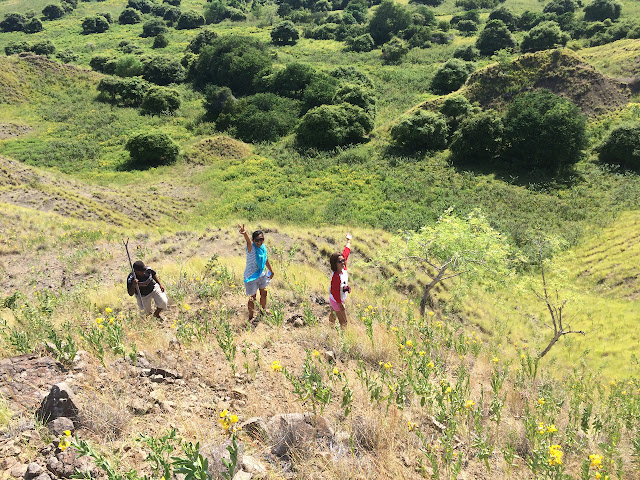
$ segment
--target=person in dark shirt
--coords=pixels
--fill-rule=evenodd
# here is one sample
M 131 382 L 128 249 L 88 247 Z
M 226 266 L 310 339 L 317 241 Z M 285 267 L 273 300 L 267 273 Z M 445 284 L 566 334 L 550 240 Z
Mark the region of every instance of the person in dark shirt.
M 155 303 L 156 309 L 153 315 L 157 318 L 161 319 L 161 312 L 167 309 L 168 304 L 168 300 L 165 293 L 165 289 L 155 271 L 139 260 L 133 263 L 133 270 L 135 274 L 130 273 L 127 279 L 127 287 L 130 297 L 135 294 L 139 308 L 147 314 L 152 314 L 152 299 Z M 136 294 L 136 284 L 140 294 Z

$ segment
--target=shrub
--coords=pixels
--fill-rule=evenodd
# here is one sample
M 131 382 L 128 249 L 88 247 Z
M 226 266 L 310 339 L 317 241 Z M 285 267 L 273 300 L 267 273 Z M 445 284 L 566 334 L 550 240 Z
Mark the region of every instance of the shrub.
M 171 7 L 167 8 L 163 15 L 163 20 L 169 23 L 169 24 L 173 24 L 178 21 L 181 16 L 182 13 L 179 7 Z
M 448 135 L 448 127 L 443 115 L 423 110 L 418 110 L 409 116 L 403 119 L 396 125 L 390 131 L 392 142 L 397 146 L 405 149 L 414 150 L 441 150 L 446 148 Z
M 545 15 L 539 13 L 528 11 L 524 11 L 520 16 L 518 20 L 518 27 L 520 30 L 527 31 L 535 26 L 545 20 Z
M 216 121 L 221 113 L 231 113 L 237 100 L 234 96 L 230 88 L 226 87 L 220 87 L 213 85 L 209 85 L 205 88 L 204 95 L 204 106 L 208 120 Z
M 274 27 L 270 33 L 272 41 L 275 45 L 292 45 L 296 44 L 300 36 L 298 30 L 292 21 L 287 20 L 282 22 L 281 22 Z
M 594 0 L 584 8 L 584 17 L 585 21 L 603 21 L 606 19 L 616 20 L 620 17 L 622 5 L 614 0 Z
M 543 22 L 533 28 L 528 32 L 524 36 L 521 43 L 521 48 L 523 52 L 533 52 L 553 48 L 557 46 L 564 46 L 569 41 L 570 37 L 568 34 L 562 31 L 556 22 L 548 21 L 547 22 Z
M 518 26 L 518 17 L 505 7 L 504 6 L 496 9 L 491 12 L 489 16 L 489 20 L 501 20 L 507 27 L 511 32 L 517 30 Z
M 476 42 L 476 46 L 482 55 L 493 55 L 496 51 L 507 48 L 512 48 L 515 46 L 515 42 L 511 34 L 505 24 L 500 20 L 490 20 L 485 26 L 482 32 L 480 33 Z
M 443 0 L 410 0 L 409 4 L 410 3 L 418 3 L 429 6 L 434 7 L 436 7 L 440 5 L 445 1 Z
M 407 53 L 408 53 L 409 49 L 406 43 L 401 39 L 397 37 L 393 37 L 389 42 L 385 43 L 382 47 L 382 55 L 383 61 L 387 64 L 399 64 Z
M 446 94 L 459 89 L 465 82 L 469 75 L 474 69 L 473 64 L 455 58 L 449 60 L 437 70 L 431 81 L 430 86 L 431 90 L 437 94 Z
M 161 19 L 157 18 L 154 18 L 147 21 L 143 25 L 143 31 L 140 37 L 150 37 L 168 33 L 168 29 L 165 23 Z
M 148 81 L 160 85 L 167 85 L 173 83 L 182 83 L 185 79 L 185 71 L 179 61 L 169 57 L 159 56 L 155 56 L 145 63 L 143 70 L 143 78 Z
M 280 70 L 273 74 L 270 82 L 272 85 L 271 90 L 278 95 L 294 98 L 301 98 L 305 89 L 311 82 L 315 74 L 315 70 L 311 66 L 304 64 L 295 62 L 287 65 L 284 69 Z
M 105 72 L 104 67 L 112 58 L 104 55 L 97 55 L 92 57 L 89 63 L 90 66 L 93 70 L 104 73 Z
M 196 86 L 203 87 L 210 83 L 220 86 L 228 86 L 236 93 L 242 95 L 254 92 L 254 83 L 257 79 L 267 75 L 271 68 L 272 60 L 269 54 L 267 45 L 250 37 L 235 35 L 228 35 L 213 40 L 212 44 L 203 49 L 193 67 L 194 82 Z
M 450 150 L 454 159 L 459 162 L 479 162 L 477 161 L 489 162 L 496 158 L 500 153 L 502 149 L 504 129 L 500 116 L 495 111 L 487 110 L 463 119 L 459 127 L 453 135 L 452 142 L 450 146 Z
M 73 11 L 77 6 L 77 0 L 61 0 L 61 6 L 65 12 L 65 13 L 69 13 Z
M 218 34 L 211 29 L 206 28 L 199 31 L 197 35 L 191 40 L 187 47 L 187 51 L 193 52 L 193 53 L 198 55 L 204 46 L 211 45 L 216 38 L 218 38 Z
M 152 4 L 147 0 L 128 0 L 127 8 L 131 8 L 137 10 L 143 13 L 150 13 Z
M 4 32 L 23 31 L 24 26 L 28 19 L 24 15 L 17 13 L 7 13 L 2 21 L 0 21 L 0 31 Z
M 232 21 L 237 22 L 241 22 L 246 20 L 247 18 L 246 14 L 241 10 L 232 7 L 228 7 L 227 12 L 228 18 Z
M 172 8 L 168 6 L 169 5 L 152 3 L 151 6 L 151 14 L 154 16 L 161 18 L 165 15 L 166 11 L 170 8 Z
M 97 89 L 102 99 L 126 106 L 140 106 L 144 97 L 150 86 L 147 82 L 139 78 L 133 77 L 129 78 L 105 77 L 99 83 Z
M 180 94 L 176 90 L 164 87 L 154 86 L 149 88 L 142 99 L 141 108 L 142 113 L 147 114 L 170 114 L 174 112 L 179 108 L 181 103 L 180 98 Z
M 552 0 L 547 4 L 543 7 L 543 13 L 554 13 L 560 15 L 567 13 L 574 13 L 578 7 L 578 3 L 574 0 Z
M 53 43 L 49 40 L 44 40 L 46 41 L 37 42 L 32 45 L 30 49 L 34 54 L 47 56 L 51 55 L 55 52 L 56 48 Z
M 457 30 L 462 33 L 466 36 L 470 36 L 474 34 L 478 29 L 477 23 L 471 20 L 460 20 L 456 25 Z
M 407 8 L 401 5 L 397 4 L 392 0 L 383 0 L 374 13 L 369 23 L 369 32 L 377 45 L 381 45 L 388 42 L 392 36 L 407 28 L 411 23 L 411 15 Z
M 60 59 L 62 62 L 67 63 L 76 62 L 80 56 L 74 52 L 74 51 L 70 49 L 66 49 L 66 50 L 56 53 L 56 58 Z
M 447 97 L 438 111 L 446 117 L 450 134 L 457 130 L 460 122 L 472 112 L 472 107 L 467 98 L 461 95 Z
M 85 17 L 82 22 L 83 34 L 102 33 L 106 31 L 110 28 L 109 22 L 103 17 L 99 15 L 89 17 Z
M 615 165 L 625 168 L 636 170 L 640 169 L 640 125 L 636 124 L 625 124 L 614 128 L 598 148 L 599 156 L 599 160 L 604 163 Z
M 227 6 L 223 1 L 219 0 L 213 0 L 213 1 L 204 6 L 204 14 L 205 20 L 207 24 L 216 24 L 221 22 L 228 17 Z
M 348 13 L 359 23 L 363 23 L 366 21 L 368 10 L 368 5 L 367 1 L 357 0 L 350 0 L 344 9 L 344 13 Z
M 12 41 L 7 44 L 4 49 L 5 55 L 9 56 L 10 55 L 17 54 L 30 51 L 30 43 L 23 41 Z
M 181 0 L 163 0 L 163 3 L 167 3 L 168 4 L 176 7 L 180 6 L 181 2 Z
M 54 20 L 62 17 L 65 13 L 64 9 L 60 5 L 51 4 L 43 7 L 42 13 L 45 19 L 50 20 Z
M 167 135 L 163 133 L 140 133 L 130 138 L 126 143 L 125 148 L 130 153 L 130 166 L 134 168 L 138 167 L 143 168 L 169 164 L 174 162 L 178 159 L 179 148 L 177 144 Z
M 331 76 L 342 81 L 356 84 L 364 86 L 364 87 L 373 88 L 374 86 L 373 82 L 369 76 L 352 66 L 348 66 L 346 67 L 338 67 L 330 72 Z
M 363 52 L 369 52 L 375 48 L 375 42 L 369 33 L 361 35 L 354 38 L 348 42 L 347 47 L 348 50 L 360 53 Z
M 471 45 L 467 46 L 463 46 L 459 47 L 454 51 L 453 56 L 455 58 L 470 62 L 479 59 L 480 53 L 478 49 Z
M 23 31 L 28 34 L 31 34 L 39 32 L 43 30 L 43 26 L 41 21 L 39 19 L 35 18 L 31 18 L 24 24 Z
M 126 8 L 126 9 L 122 11 L 120 15 L 118 20 L 120 24 L 136 24 L 141 22 L 141 17 L 139 13 L 134 9 L 130 8 Z
M 373 120 L 360 108 L 346 103 L 338 105 L 322 105 L 309 110 L 302 118 L 296 130 L 296 139 L 300 146 L 323 149 L 331 149 L 336 147 L 363 141 L 365 137 L 373 128 Z
M 152 46 L 153 49 L 163 48 L 167 47 L 169 44 L 169 40 L 167 35 L 165 34 L 160 34 L 155 37 Z
M 136 56 L 132 55 L 125 55 L 118 58 L 116 62 L 115 74 L 120 77 L 129 77 L 138 76 L 142 74 L 144 68 L 142 63 Z
M 199 27 L 205 24 L 205 19 L 203 15 L 197 12 L 193 11 L 184 11 L 180 16 L 177 22 L 176 29 L 194 29 Z
M 100 16 L 101 16 L 106 19 L 109 24 L 112 24 L 113 22 L 113 18 L 110 12 L 102 12 L 97 14 Z
M 315 107 L 325 104 L 330 104 L 332 103 L 338 88 L 338 81 L 334 78 L 325 74 L 316 74 L 304 90 L 302 97 L 302 111 L 305 112 Z
M 299 111 L 299 102 L 270 93 L 260 93 L 255 95 L 243 98 L 237 102 L 230 120 L 231 125 L 235 127 L 237 137 L 246 142 L 253 142 L 274 141 L 290 132 L 296 124 Z M 220 115 L 218 119 L 219 126 L 224 126 L 226 122 Z
M 371 118 L 375 118 L 376 112 L 376 98 L 374 93 L 370 88 L 357 84 L 347 84 L 338 88 L 335 95 L 333 103 L 348 103 L 362 108 Z
M 586 131 L 586 120 L 574 103 L 545 90 L 521 93 L 510 104 L 504 119 L 506 148 L 505 157 L 516 168 L 529 170 L 533 168 L 549 171 L 557 171 L 566 166 L 574 164 L 580 159 L 587 142 Z

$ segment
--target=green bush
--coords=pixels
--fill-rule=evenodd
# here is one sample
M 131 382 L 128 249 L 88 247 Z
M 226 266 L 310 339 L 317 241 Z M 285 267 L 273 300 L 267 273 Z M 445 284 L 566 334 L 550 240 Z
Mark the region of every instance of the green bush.
M 162 20 L 157 18 L 154 18 L 147 21 L 143 24 L 143 29 L 141 37 L 151 37 L 159 35 L 168 33 L 168 29 L 166 25 Z
M 83 34 L 103 33 L 109 29 L 110 27 L 109 23 L 106 18 L 100 15 L 96 15 L 89 17 L 85 17 L 82 22 L 82 26 Z
M 560 15 L 567 13 L 573 13 L 577 10 L 578 6 L 578 2 L 575 0 L 552 0 L 543 7 L 543 13 L 554 13 Z
M 381 49 L 381 53 L 383 60 L 386 64 L 399 64 L 409 51 L 409 48 L 405 41 L 397 37 L 393 37 L 390 41 L 384 44 Z
M 272 93 L 260 93 L 255 95 L 242 98 L 237 102 L 228 118 L 223 118 L 226 114 L 222 114 L 218 117 L 217 124 L 220 128 L 225 128 L 229 125 L 233 126 L 237 137 L 246 142 L 257 142 L 274 141 L 290 132 L 296 125 L 300 109 L 298 101 L 276 95 Z
M 99 83 L 97 87 L 101 99 L 125 106 L 131 106 L 136 107 L 140 106 L 145 95 L 150 87 L 149 83 L 139 78 L 133 77 L 129 78 L 109 77 L 104 77 Z
M 24 41 L 12 41 L 7 44 L 4 49 L 5 53 L 7 56 L 21 53 L 30 51 L 31 47 L 29 43 Z
M 30 48 L 32 52 L 38 55 L 42 55 L 47 56 L 51 55 L 55 52 L 56 48 L 53 43 L 49 40 L 45 40 L 43 41 L 34 43 Z
M 479 50 L 471 45 L 463 46 L 459 47 L 454 51 L 453 56 L 454 58 L 458 58 L 465 61 L 471 62 L 476 60 L 479 58 L 480 54 Z
M 516 31 L 518 27 L 518 17 L 514 14 L 508 9 L 503 6 L 496 9 L 491 12 L 488 18 L 490 20 L 500 20 L 506 25 L 508 29 L 512 32 Z
M 334 99 L 332 103 L 348 103 L 362 108 L 371 118 L 375 118 L 376 112 L 376 99 L 375 94 L 372 89 L 363 86 L 359 84 L 345 84 L 347 85 L 340 86 L 336 92 Z
M 150 13 L 152 4 L 150 1 L 146 0 L 128 0 L 127 8 L 131 8 L 139 11 L 143 13 Z
M 64 9 L 60 5 L 51 4 L 43 7 L 42 13 L 45 19 L 50 20 L 54 20 L 62 17 L 65 13 Z
M 25 23 L 27 22 L 27 18 L 23 15 L 18 13 L 7 13 L 2 21 L 0 21 L 0 31 L 5 32 L 23 31 Z
M 296 140 L 300 146 L 322 149 L 330 149 L 340 146 L 361 142 L 365 139 L 366 135 L 372 130 L 374 125 L 373 120 L 364 110 L 351 104 L 344 103 L 337 105 L 322 105 L 309 110 L 302 118 L 296 130 Z
M 364 52 L 369 52 L 375 48 L 375 43 L 371 35 L 367 33 L 356 37 L 347 42 L 347 50 L 357 52 L 359 53 Z
M 122 11 L 120 15 L 118 20 L 120 24 L 136 24 L 141 22 L 141 17 L 137 10 L 131 8 L 127 8 Z
M 191 40 L 187 47 L 187 51 L 189 51 L 195 54 L 199 54 L 204 46 L 211 45 L 216 38 L 218 38 L 218 34 L 213 30 L 209 28 L 206 28 L 199 31 L 195 37 Z
M 167 47 L 169 44 L 169 40 L 167 35 L 165 34 L 160 34 L 155 37 L 152 46 L 153 49 L 163 48 Z
M 477 38 L 476 45 L 481 54 L 486 56 L 494 54 L 496 51 L 507 48 L 513 48 L 515 45 L 515 41 L 506 25 L 500 20 L 490 20 Z
M 599 158 L 601 162 L 634 170 L 640 170 L 640 125 L 636 124 L 625 124 L 612 129 L 608 136 L 598 148 Z
M 302 111 L 305 112 L 315 107 L 325 104 L 330 104 L 332 103 L 338 88 L 338 81 L 333 77 L 323 73 L 319 73 L 314 76 L 309 84 L 304 89 L 302 97 Z
M 230 87 L 236 94 L 243 95 L 254 93 L 254 84 L 258 79 L 267 75 L 271 69 L 272 59 L 269 54 L 267 45 L 254 38 L 232 34 L 217 38 L 208 46 L 203 49 L 193 67 L 193 80 L 196 86 L 202 88 L 209 84 Z
M 203 105 L 206 112 L 206 118 L 212 121 L 216 121 L 221 113 L 231 114 L 237 101 L 229 87 L 220 87 L 213 85 L 209 85 L 205 88 L 204 95 L 204 101 Z
M 199 27 L 205 24 L 205 19 L 203 15 L 197 12 L 193 11 L 184 11 L 180 16 L 177 22 L 176 29 L 194 29 Z
M 401 120 L 397 125 L 393 126 L 390 132 L 392 142 L 397 146 L 405 149 L 418 151 L 427 150 L 435 151 L 445 149 L 447 145 L 448 133 L 448 127 L 444 116 L 443 115 L 423 110 L 418 110 L 409 116 Z
M 282 96 L 299 99 L 302 98 L 305 89 L 312 81 L 316 73 L 312 66 L 296 62 L 288 64 L 284 69 L 278 71 L 273 74 L 269 82 L 271 85 L 270 90 L 275 93 Z
M 24 24 L 23 31 L 28 34 L 31 34 L 39 32 L 43 30 L 43 25 L 41 21 L 37 18 L 31 18 Z
M 142 74 L 144 68 L 142 63 L 139 58 L 134 55 L 125 55 L 118 58 L 116 62 L 115 75 L 122 77 L 129 77 L 138 76 Z
M 174 83 L 182 83 L 185 79 L 185 70 L 178 61 L 170 57 L 161 56 L 157 56 L 150 59 L 144 64 L 143 73 L 143 78 L 148 81 L 160 85 L 165 86 Z
M 204 8 L 204 17 L 207 24 L 215 24 L 219 23 L 228 18 L 228 7 L 223 1 L 219 0 L 214 0 L 211 2 L 206 4 Z
M 170 7 L 165 10 L 165 11 L 162 18 L 166 22 L 171 25 L 178 21 L 182 14 L 180 8 L 176 7 Z
M 437 70 L 431 81 L 430 86 L 431 90 L 437 94 L 446 94 L 459 89 L 465 82 L 469 75 L 474 69 L 473 64 L 456 58 L 449 60 Z
M 377 45 L 381 45 L 387 43 L 392 37 L 408 27 L 411 23 L 411 14 L 407 8 L 402 5 L 396 3 L 392 0 L 383 0 L 374 13 L 369 23 L 369 32 Z
M 622 7 L 621 4 L 614 0 L 594 0 L 584 8 L 584 17 L 585 21 L 603 21 L 607 19 L 615 20 L 620 17 Z
M 292 45 L 296 44 L 300 36 L 298 30 L 292 21 L 287 20 L 282 22 L 281 22 L 275 26 L 270 33 L 272 41 L 275 45 Z
M 476 163 L 481 162 L 488 163 L 493 161 L 502 151 L 504 130 L 502 121 L 498 113 L 492 110 L 487 110 L 463 119 L 459 127 L 453 135 L 450 150 L 454 160 L 461 163 Z
M 534 27 L 528 32 L 524 36 L 521 43 L 521 50 L 524 52 L 532 52 L 554 48 L 558 46 L 564 46 L 569 41 L 570 37 L 568 34 L 562 31 L 556 22 L 548 21 L 541 23 Z
M 171 114 L 179 108 L 181 103 L 179 92 L 173 89 L 158 86 L 154 86 L 149 88 L 143 98 L 141 105 L 141 111 L 145 114 Z
M 545 89 L 520 94 L 510 104 L 504 119 L 505 135 L 505 160 L 518 169 L 529 171 L 533 169 L 555 172 L 575 163 L 581 158 L 583 149 L 587 146 L 586 120 L 575 104 Z
M 456 25 L 456 29 L 460 32 L 465 36 L 471 36 L 477 32 L 478 28 L 478 24 L 471 20 L 460 20 Z
M 130 161 L 127 167 L 134 168 L 145 168 L 174 163 L 178 159 L 179 149 L 178 145 L 167 135 L 163 133 L 140 133 L 130 138 L 126 143 L 125 148 L 130 153 Z
M 439 109 L 440 113 L 446 117 L 450 135 L 456 131 L 461 121 L 471 113 L 473 109 L 467 98 L 461 95 L 456 95 L 446 98 Z

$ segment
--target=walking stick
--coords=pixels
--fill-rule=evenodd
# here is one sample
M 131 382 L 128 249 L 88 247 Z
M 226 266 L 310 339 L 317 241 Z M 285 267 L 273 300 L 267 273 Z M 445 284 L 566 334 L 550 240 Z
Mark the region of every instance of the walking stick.
M 129 238 L 125 241 L 127 242 L 123 241 L 123 246 L 124 244 L 125 248 L 130 265 L 132 275 L 134 280 L 136 279 L 135 271 L 134 271 L 130 256 L 128 249 L 128 244 Z M 140 292 L 137 282 L 134 282 L 135 287 L 137 296 L 141 299 L 142 298 Z

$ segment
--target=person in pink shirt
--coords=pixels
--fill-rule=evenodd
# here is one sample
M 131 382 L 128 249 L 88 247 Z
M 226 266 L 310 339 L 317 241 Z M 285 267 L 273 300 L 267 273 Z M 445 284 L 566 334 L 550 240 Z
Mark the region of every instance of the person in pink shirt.
M 337 315 L 340 326 L 345 327 L 347 324 L 347 317 L 344 302 L 351 289 L 348 283 L 347 260 L 350 253 L 352 235 L 348 234 L 346 236 L 347 241 L 342 253 L 333 253 L 330 257 L 330 264 L 332 272 L 330 287 L 330 292 L 329 301 L 331 308 L 329 319 L 331 324 L 335 324 L 335 318 Z

